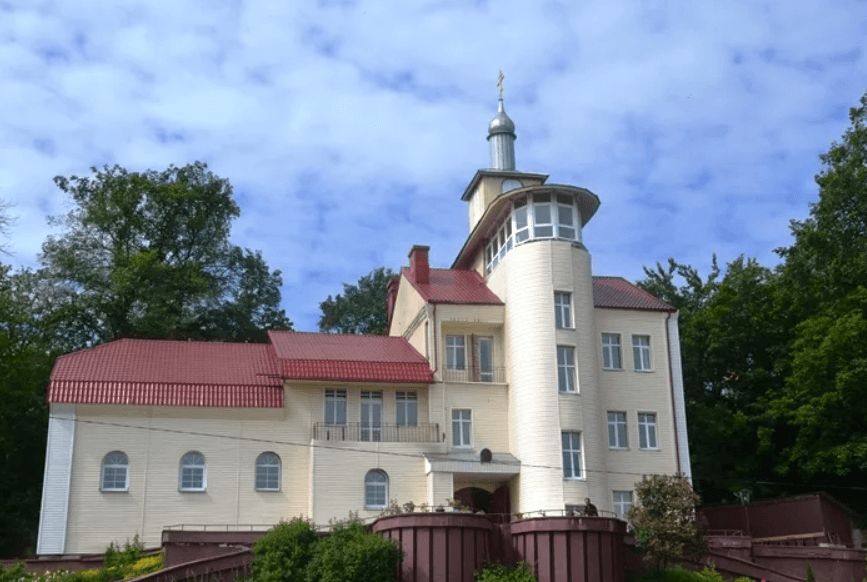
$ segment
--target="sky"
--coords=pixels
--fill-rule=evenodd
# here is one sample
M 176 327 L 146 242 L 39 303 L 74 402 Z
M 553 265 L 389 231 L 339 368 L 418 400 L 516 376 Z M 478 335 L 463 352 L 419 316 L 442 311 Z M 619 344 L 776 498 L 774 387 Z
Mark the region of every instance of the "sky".
M 487 125 L 496 112 L 498 71 L 503 70 L 505 107 L 517 127 L 517 170 L 550 174 L 549 182 L 584 186 L 599 196 L 602 206 L 583 231 L 595 274 L 641 279 L 644 268 L 674 257 L 707 273 L 714 252 L 723 264 L 743 253 L 770 267 L 779 262 L 772 249 L 790 244 L 789 220 L 805 218 L 818 193 L 813 176 L 822 169 L 818 156 L 847 130 L 849 110 L 867 89 L 867 3 L 863 0 L 718 1 L 698 2 L 457 0 L 440 2 L 367 0 L 126 2 L 0 0 L 0 200 L 11 201 L 16 222 L 4 261 L 18 267 L 37 268 L 41 243 L 55 231 L 45 220 L 73 208 L 52 180 L 56 175 L 89 175 L 91 167 L 118 164 L 134 172 L 204 161 L 215 174 L 230 181 L 242 212 L 231 230 L 233 243 L 261 251 L 270 267 L 283 271 L 283 306 L 298 330 L 316 330 L 320 302 L 378 266 L 402 267 L 413 244 L 430 245 L 432 266 L 449 268 L 468 234 L 467 207 L 459 198 L 476 171 L 488 167 Z

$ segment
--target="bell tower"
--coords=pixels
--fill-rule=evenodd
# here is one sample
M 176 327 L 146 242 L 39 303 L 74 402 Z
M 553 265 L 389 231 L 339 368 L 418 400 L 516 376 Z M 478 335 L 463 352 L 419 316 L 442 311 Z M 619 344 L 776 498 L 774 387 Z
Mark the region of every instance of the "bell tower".
M 515 154 L 514 143 L 516 139 L 515 125 L 505 111 L 503 97 L 503 84 L 504 76 L 501 70 L 498 76 L 498 112 L 489 125 L 488 132 L 488 137 L 490 156 L 490 169 L 501 171 L 515 171 Z

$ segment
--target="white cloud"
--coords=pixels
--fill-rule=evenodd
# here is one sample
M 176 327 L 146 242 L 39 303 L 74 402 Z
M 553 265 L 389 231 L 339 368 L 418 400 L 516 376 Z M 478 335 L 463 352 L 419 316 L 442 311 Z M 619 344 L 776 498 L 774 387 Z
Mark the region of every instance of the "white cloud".
M 589 186 L 604 202 L 584 234 L 598 273 L 641 277 L 641 267 L 673 256 L 707 269 L 713 251 L 726 261 L 744 252 L 772 265 L 771 249 L 788 243 L 788 218 L 802 218 L 817 193 L 811 177 L 820 169 L 816 157 L 847 127 L 846 110 L 864 93 L 867 64 L 861 47 L 867 12 L 844 0 L 819 4 L 803 0 L 783 5 L 735 2 L 682 4 L 518 2 L 355 2 L 285 3 L 263 2 L 142 4 L 91 2 L 0 5 L 0 108 L 0 196 L 16 202 L 15 262 L 31 266 L 48 231 L 44 215 L 62 213 L 69 205 L 51 181 L 56 174 L 87 174 L 89 166 L 118 163 L 135 171 L 206 160 L 214 172 L 231 180 L 244 213 L 232 233 L 237 243 L 262 250 L 271 267 L 283 270 L 285 308 L 301 329 L 314 329 L 319 302 L 380 264 L 399 268 L 413 243 L 431 244 L 433 263 L 448 267 L 467 233 L 466 209 L 458 197 L 476 169 L 487 165 L 486 125 L 495 110 L 495 72 L 504 69 L 507 110 L 518 125 L 518 167 L 551 174 L 551 181 Z

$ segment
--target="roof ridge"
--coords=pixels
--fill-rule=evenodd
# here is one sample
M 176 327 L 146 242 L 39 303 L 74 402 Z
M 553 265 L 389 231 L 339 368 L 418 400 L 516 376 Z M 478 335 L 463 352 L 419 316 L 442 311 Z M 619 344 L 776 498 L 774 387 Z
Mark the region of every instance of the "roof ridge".
M 235 383 L 225 384 L 227 383 L 203 382 L 185 382 L 141 380 L 90 380 L 68 379 L 50 379 L 49 384 L 60 382 L 87 383 L 97 384 L 100 383 L 107 383 L 120 385 L 127 384 L 142 384 L 165 385 L 202 386 L 230 386 L 261 387 L 278 387 L 281 385 L 270 386 L 261 384 Z M 257 376 L 267 376 L 272 377 L 276 380 L 282 380 L 282 376 L 277 376 L 261 374 L 257 374 Z
M 269 330 L 268 333 L 286 333 L 323 336 L 332 337 L 346 337 L 369 338 L 401 339 L 406 340 L 403 336 L 392 336 L 377 334 L 362 334 L 342 333 L 320 332 L 285 330 Z M 272 345 L 270 344 L 259 344 L 262 345 Z

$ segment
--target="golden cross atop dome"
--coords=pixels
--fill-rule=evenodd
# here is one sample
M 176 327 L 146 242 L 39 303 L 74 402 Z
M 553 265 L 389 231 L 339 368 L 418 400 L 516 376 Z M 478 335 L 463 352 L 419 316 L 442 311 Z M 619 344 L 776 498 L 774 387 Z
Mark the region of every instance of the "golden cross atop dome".
M 498 74 L 498 83 L 497 81 L 498 92 L 499 98 L 502 99 L 503 95 L 503 85 L 504 75 L 502 71 L 500 70 Z

